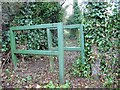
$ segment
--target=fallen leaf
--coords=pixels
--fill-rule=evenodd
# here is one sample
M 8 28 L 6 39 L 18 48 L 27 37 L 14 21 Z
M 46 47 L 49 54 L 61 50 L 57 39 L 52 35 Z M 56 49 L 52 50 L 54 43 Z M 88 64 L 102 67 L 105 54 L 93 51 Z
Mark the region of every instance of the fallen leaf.
M 37 88 L 41 88 L 41 86 L 37 84 L 36 87 Z

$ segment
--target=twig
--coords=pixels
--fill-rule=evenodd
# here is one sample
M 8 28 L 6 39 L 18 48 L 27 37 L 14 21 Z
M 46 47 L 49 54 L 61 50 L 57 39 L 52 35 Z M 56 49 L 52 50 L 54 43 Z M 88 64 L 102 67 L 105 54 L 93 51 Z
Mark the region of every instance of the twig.
M 8 59 L 9 61 L 10 57 L 10 51 L 7 55 L 7 57 L 1 66 L 1 68 L 2 70 L 4 66 Z

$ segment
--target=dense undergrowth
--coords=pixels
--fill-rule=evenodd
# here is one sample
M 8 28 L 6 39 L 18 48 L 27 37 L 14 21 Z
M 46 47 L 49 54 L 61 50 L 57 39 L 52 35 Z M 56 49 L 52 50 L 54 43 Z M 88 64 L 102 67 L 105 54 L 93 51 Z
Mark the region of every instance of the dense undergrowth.
M 63 10 L 61 5 L 57 2 L 51 2 L 53 3 L 45 2 L 33 2 L 35 3 L 29 2 L 31 3 L 22 3 L 22 4 L 16 12 L 14 8 L 16 8 L 18 4 L 13 2 L 14 6 L 13 8 L 9 5 L 13 5 L 10 3 L 4 3 L 2 4 L 3 10 L 4 12 L 4 6 L 10 9 L 9 13 L 12 15 L 8 16 L 7 21 L 6 18 L 3 24 L 3 29 L 4 29 L 2 33 L 3 36 L 2 41 L 2 51 L 4 52 L 8 52 L 10 49 L 10 33 L 9 28 L 12 26 L 17 26 L 32 25 L 48 23 L 56 23 L 62 21 L 63 15 Z M 15 32 L 16 39 L 18 47 L 21 47 L 18 45 L 23 45 L 27 48 L 24 49 L 38 49 L 36 50 L 47 49 L 48 47 L 47 38 L 47 34 L 45 29 L 41 30 L 37 29 L 38 30 L 22 31 Z M 53 29 L 52 33 L 54 33 L 53 38 L 53 46 L 55 46 L 57 45 L 56 38 L 56 30 L 54 31 Z M 11 9 L 13 9 L 14 12 L 15 13 L 10 12 L 12 11 Z M 7 13 L 6 11 L 3 15 Z

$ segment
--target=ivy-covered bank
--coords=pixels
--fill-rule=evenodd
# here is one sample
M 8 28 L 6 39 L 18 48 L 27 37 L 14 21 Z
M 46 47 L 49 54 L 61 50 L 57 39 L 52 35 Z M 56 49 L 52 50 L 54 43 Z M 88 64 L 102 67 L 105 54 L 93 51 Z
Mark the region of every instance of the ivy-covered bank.
M 120 57 L 119 59 L 120 53 L 120 16 L 118 8 L 119 2 L 114 3 L 100 2 L 88 2 L 85 9 L 84 13 L 84 17 L 83 21 L 84 25 L 85 43 L 85 49 L 86 59 L 86 63 L 83 65 L 82 66 L 81 59 L 76 60 L 76 61 L 73 66 L 73 70 L 74 70 L 73 74 L 76 75 L 84 77 L 95 77 L 93 78 L 99 80 L 103 83 L 103 87 L 114 87 L 118 86 L 118 82 L 119 76 L 118 76 L 120 72 L 119 65 L 120 67 L 119 63 Z

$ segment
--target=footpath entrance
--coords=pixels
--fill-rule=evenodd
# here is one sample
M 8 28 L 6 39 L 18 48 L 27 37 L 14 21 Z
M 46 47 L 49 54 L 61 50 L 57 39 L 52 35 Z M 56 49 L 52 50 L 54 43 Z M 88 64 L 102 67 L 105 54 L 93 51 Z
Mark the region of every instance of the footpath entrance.
M 63 25 L 63 23 L 59 22 L 61 23 L 42 24 L 38 25 L 25 26 L 21 26 L 11 27 L 10 30 L 10 35 L 11 47 L 12 61 L 14 65 L 14 67 L 17 67 L 17 59 L 16 54 L 33 54 L 48 55 L 50 56 L 50 67 L 53 68 L 53 60 L 52 56 L 55 55 L 57 55 L 59 60 L 59 79 L 61 84 L 64 83 L 64 51 L 80 51 L 80 55 L 82 63 L 84 63 L 84 39 L 83 26 L 82 24 L 68 25 Z M 16 49 L 15 33 L 13 32 L 17 31 L 24 30 L 22 31 L 26 30 L 41 29 L 42 29 L 42 28 L 47 30 L 48 45 L 48 49 L 50 50 L 20 50 Z M 64 29 L 71 29 L 69 30 L 76 29 L 74 28 L 78 29 L 79 33 L 80 47 L 64 47 L 64 43 L 63 32 Z M 54 29 L 56 29 L 58 34 L 58 46 L 57 48 L 53 48 L 52 46 L 52 42 L 51 31 Z

